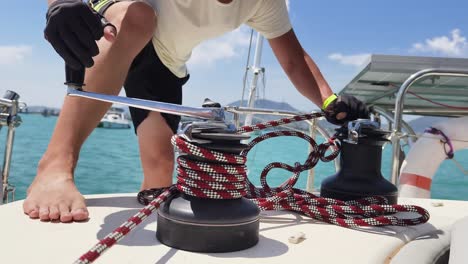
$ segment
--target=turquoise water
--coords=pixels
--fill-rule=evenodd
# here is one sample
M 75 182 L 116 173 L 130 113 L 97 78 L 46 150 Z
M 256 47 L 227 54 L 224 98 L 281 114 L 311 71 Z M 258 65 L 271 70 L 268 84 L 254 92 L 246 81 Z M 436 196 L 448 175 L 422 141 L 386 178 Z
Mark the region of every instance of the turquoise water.
M 122 130 L 95 129 L 83 147 L 75 175 L 76 182 L 80 191 L 85 194 L 132 192 L 138 192 L 142 178 L 142 171 L 139 159 L 137 140 L 132 129 Z M 17 187 L 17 199 L 23 199 L 27 188 L 35 176 L 37 164 L 46 148 L 56 121 L 56 117 L 45 117 L 38 115 L 23 115 L 23 123 L 17 130 L 15 140 L 10 178 L 10 182 Z M 308 152 L 308 144 L 300 138 L 281 137 L 260 143 L 249 155 L 248 167 L 250 172 L 249 177 L 254 183 L 259 184 L 259 175 L 264 166 L 273 161 L 282 161 L 292 165 L 295 161 L 304 162 Z M 444 161 L 436 175 L 432 187 L 433 198 L 464 200 L 468 200 L 468 177 L 458 170 L 452 161 Z M 321 182 L 325 177 L 334 174 L 334 164 L 320 162 L 316 168 L 315 188 L 319 188 Z M 268 181 L 271 186 L 279 185 L 289 177 L 290 173 L 275 168 L 268 176 Z M 382 172 L 387 177 L 390 173 L 390 148 L 386 148 L 384 152 Z M 466 170 L 468 166 L 468 149 L 456 153 L 456 158 Z M 307 173 L 303 172 L 297 186 L 301 188 L 305 188 Z M 2 129 L 0 136 L 0 146 L 4 147 L 6 129 Z M 3 161 L 3 147 L 1 157 Z

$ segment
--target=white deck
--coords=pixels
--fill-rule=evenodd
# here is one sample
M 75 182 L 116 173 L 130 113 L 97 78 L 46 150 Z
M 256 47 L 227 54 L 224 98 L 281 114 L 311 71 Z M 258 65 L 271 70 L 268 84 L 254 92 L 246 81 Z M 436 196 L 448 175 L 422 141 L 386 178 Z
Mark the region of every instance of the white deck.
M 418 237 L 436 241 L 447 235 L 456 221 L 468 215 L 468 202 L 458 201 L 441 201 L 401 198 L 398 202 L 424 206 L 431 214 L 430 222 L 416 227 L 394 227 L 369 229 L 358 231 L 321 223 L 306 217 L 288 212 L 262 212 L 260 231 L 261 239 L 255 247 L 240 252 L 219 254 L 201 254 L 172 249 L 159 243 L 155 238 L 156 216 L 153 215 L 97 260 L 95 263 L 217 263 L 291 263 L 295 262 L 308 263 L 387 263 L 404 245 Z M 22 210 L 22 201 L 0 206 L 1 225 L 0 246 L 0 263 L 71 263 L 102 238 L 121 224 L 141 208 L 135 198 L 135 194 L 116 194 L 114 195 L 94 195 L 86 196 L 91 218 L 87 222 L 67 224 L 42 222 L 24 217 Z M 300 232 L 305 233 L 306 239 L 297 245 L 287 241 L 289 237 Z M 437 207 L 432 204 L 440 201 L 444 206 Z M 430 254 L 430 252 L 420 252 L 416 255 Z M 418 263 L 413 259 L 409 263 Z

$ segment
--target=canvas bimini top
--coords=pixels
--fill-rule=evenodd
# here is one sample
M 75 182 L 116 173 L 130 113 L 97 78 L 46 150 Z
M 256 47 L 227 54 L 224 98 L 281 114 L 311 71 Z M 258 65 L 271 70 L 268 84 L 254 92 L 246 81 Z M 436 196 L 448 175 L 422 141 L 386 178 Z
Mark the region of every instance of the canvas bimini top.
M 395 99 L 399 89 L 404 82 L 412 75 L 422 70 L 428 69 L 456 70 L 468 71 L 468 59 L 454 58 L 423 57 L 407 56 L 376 55 L 372 55 L 369 61 L 364 68 L 339 94 L 349 94 L 355 96 L 369 105 L 376 105 L 390 112 L 395 108 Z M 459 116 L 468 115 L 468 77 L 446 76 L 431 76 L 423 78 L 412 85 L 404 97 L 404 113 L 409 114 L 439 116 Z

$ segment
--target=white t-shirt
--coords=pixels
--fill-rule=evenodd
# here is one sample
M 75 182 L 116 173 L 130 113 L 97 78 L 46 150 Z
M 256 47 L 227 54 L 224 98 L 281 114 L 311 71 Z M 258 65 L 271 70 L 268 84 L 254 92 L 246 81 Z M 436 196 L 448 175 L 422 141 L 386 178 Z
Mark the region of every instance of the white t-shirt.
M 291 28 L 285 0 L 234 0 L 226 5 L 216 0 L 145 0 L 154 8 L 157 15 L 157 26 L 154 33 L 153 42 L 156 52 L 163 63 L 177 76 L 181 78 L 187 75 L 186 63 L 189 59 L 194 48 L 203 41 L 214 38 L 237 28 L 242 24 L 246 24 L 259 32 L 267 39 L 278 37 L 288 32 Z

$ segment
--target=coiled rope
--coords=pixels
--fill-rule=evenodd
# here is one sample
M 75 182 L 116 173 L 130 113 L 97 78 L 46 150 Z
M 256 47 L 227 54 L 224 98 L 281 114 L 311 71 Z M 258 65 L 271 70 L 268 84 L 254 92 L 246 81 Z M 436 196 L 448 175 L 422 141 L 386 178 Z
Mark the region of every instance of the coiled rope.
M 372 197 L 346 202 L 333 199 L 318 197 L 312 194 L 294 187 L 301 172 L 312 168 L 320 161 L 329 162 L 336 158 L 340 151 L 334 140 L 318 145 L 311 137 L 299 132 L 281 131 L 267 133 L 251 141 L 248 148 L 239 155 L 229 154 L 206 149 L 195 145 L 176 135 L 172 138 L 173 145 L 182 153 L 202 158 L 207 161 L 195 161 L 187 159 L 183 154 L 177 158 L 177 184 L 168 188 L 151 201 L 147 201 L 148 205 L 99 242 L 86 253 L 79 258 L 75 263 L 91 263 L 159 208 L 159 206 L 171 196 L 179 191 L 186 194 L 202 198 L 221 199 L 235 199 L 243 197 L 249 198 L 262 210 L 289 210 L 304 214 L 318 220 L 345 227 L 381 226 L 390 225 L 406 226 L 419 224 L 427 222 L 429 218 L 429 213 L 421 207 L 408 205 L 388 205 L 386 199 L 382 197 Z M 260 176 L 261 188 L 254 186 L 247 178 L 246 159 L 248 152 L 256 145 L 265 140 L 281 136 L 295 136 L 304 139 L 313 147 L 304 164 L 297 163 L 293 166 L 279 162 L 270 163 L 262 172 Z M 244 133 L 320 117 L 321 113 L 313 113 L 242 127 L 237 132 Z M 267 172 L 275 168 L 281 168 L 293 173 L 292 177 L 276 188 L 271 188 L 266 181 Z M 398 212 L 411 212 L 419 214 L 419 217 L 402 219 L 392 214 Z M 334 146 L 333 152 L 326 157 L 326 151 Z

